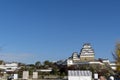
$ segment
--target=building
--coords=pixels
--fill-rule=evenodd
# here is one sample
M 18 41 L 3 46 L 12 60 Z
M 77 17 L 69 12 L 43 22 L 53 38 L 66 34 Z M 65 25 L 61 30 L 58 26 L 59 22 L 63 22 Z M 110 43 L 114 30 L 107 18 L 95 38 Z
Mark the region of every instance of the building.
M 72 56 L 67 59 L 67 64 L 68 66 L 77 64 L 81 64 L 86 63 L 84 64 L 88 63 L 87 64 L 91 61 L 93 62 L 95 59 L 94 60 L 95 55 L 94 51 L 91 45 L 89 44 L 91 43 L 87 43 L 83 45 L 82 50 L 81 48 L 79 55 L 78 52 L 73 52 Z
M 113 70 L 116 70 L 116 63 L 115 62 L 111 62 L 110 65 Z
M 95 59 L 95 54 L 94 50 L 91 45 L 90 43 L 87 43 L 83 45 L 82 50 L 81 48 L 79 55 L 78 52 L 73 52 L 71 58 L 70 56 L 67 60 L 67 66 L 76 65 L 81 65 L 85 64 L 92 65 L 102 65 L 103 66 L 104 65 L 108 67 L 109 65 L 114 71 L 116 68 L 116 64 L 112 62 L 109 61 L 109 59 L 100 59 L 102 58 L 98 59 Z
M 85 43 L 87 44 L 84 44 L 82 50 L 81 48 L 80 56 L 80 60 L 84 62 L 87 61 L 94 61 L 94 54 L 95 54 L 93 49 L 91 45 L 89 43 Z
M 13 63 L 7 63 L 0 65 L 0 69 L 1 69 L 5 72 L 13 72 L 18 69 L 18 63 L 17 63 L 11 62 Z
M 74 63 L 72 62 L 83 62 L 94 61 L 95 54 L 93 49 L 89 43 L 85 43 L 87 44 L 84 44 L 82 49 L 81 50 L 79 54 L 77 53 L 79 52 L 73 52 L 72 56 L 68 59 L 67 64 L 68 62 L 68 66 L 70 63 L 70 65 Z
M 52 68 L 47 68 L 49 69 L 37 69 L 37 72 L 51 72 L 52 70 Z
M 88 71 L 84 71 L 76 70 L 69 70 L 68 73 L 68 80 L 92 80 L 92 72 Z

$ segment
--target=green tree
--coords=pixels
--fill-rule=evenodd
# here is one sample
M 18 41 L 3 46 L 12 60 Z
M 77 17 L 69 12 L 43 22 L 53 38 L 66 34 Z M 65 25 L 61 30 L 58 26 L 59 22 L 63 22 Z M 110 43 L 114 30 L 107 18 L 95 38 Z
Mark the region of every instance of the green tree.
M 35 66 L 38 70 L 41 65 L 41 63 L 42 62 L 38 61 L 35 63 Z
M 4 61 L 2 60 L 0 60 L 0 65 L 4 63 Z
M 45 61 L 44 62 L 44 68 L 46 68 L 53 67 L 53 63 L 48 60 L 47 60 Z
M 117 67 L 116 71 L 120 73 L 120 42 L 119 42 L 116 44 L 115 51 L 113 54 L 113 56 L 116 62 Z
M 44 60 L 44 65 L 50 65 L 52 63 L 48 60 L 46 60 L 45 62 Z

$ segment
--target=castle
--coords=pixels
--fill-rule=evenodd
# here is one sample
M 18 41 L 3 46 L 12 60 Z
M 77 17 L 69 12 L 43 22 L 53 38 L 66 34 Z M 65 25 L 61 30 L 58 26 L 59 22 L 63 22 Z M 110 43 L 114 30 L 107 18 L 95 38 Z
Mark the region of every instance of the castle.
M 77 53 L 79 52 L 73 52 L 72 56 L 67 59 L 67 66 L 76 65 L 87 64 L 92 65 L 90 64 L 103 65 L 108 64 L 114 71 L 116 68 L 116 64 L 113 62 L 111 62 L 107 59 L 102 59 L 98 60 L 100 59 L 95 59 L 95 54 L 94 50 L 91 45 L 90 43 L 85 43 L 82 48 L 79 54 Z
M 74 52 L 72 56 L 73 60 L 75 61 L 79 61 L 83 62 L 88 61 L 93 61 L 94 59 L 95 54 L 94 51 L 89 43 L 85 44 L 84 43 L 82 50 L 81 48 L 81 53 L 80 51 L 79 56 L 77 52 Z

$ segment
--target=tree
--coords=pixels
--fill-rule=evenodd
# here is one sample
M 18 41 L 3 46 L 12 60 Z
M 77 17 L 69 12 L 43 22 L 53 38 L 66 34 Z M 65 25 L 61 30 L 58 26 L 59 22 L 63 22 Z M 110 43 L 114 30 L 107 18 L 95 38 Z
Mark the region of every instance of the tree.
M 113 56 L 116 62 L 117 67 L 116 71 L 120 73 L 120 42 L 119 42 L 116 44 L 115 51 L 113 54 Z
M 48 60 L 46 60 L 45 62 L 44 60 L 44 65 L 50 65 L 52 63 Z
M 38 70 L 41 65 L 41 63 L 42 62 L 38 61 L 35 63 L 35 66 Z
M 3 60 L 0 60 L 0 65 L 1 65 L 5 62 Z

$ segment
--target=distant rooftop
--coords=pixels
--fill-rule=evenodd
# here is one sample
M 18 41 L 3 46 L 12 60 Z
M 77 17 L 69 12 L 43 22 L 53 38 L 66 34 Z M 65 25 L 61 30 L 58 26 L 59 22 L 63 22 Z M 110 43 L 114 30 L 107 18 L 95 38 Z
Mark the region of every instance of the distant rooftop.
M 91 72 L 88 70 L 83 71 L 79 70 L 69 70 L 68 72 L 68 76 L 92 76 L 92 72 Z

